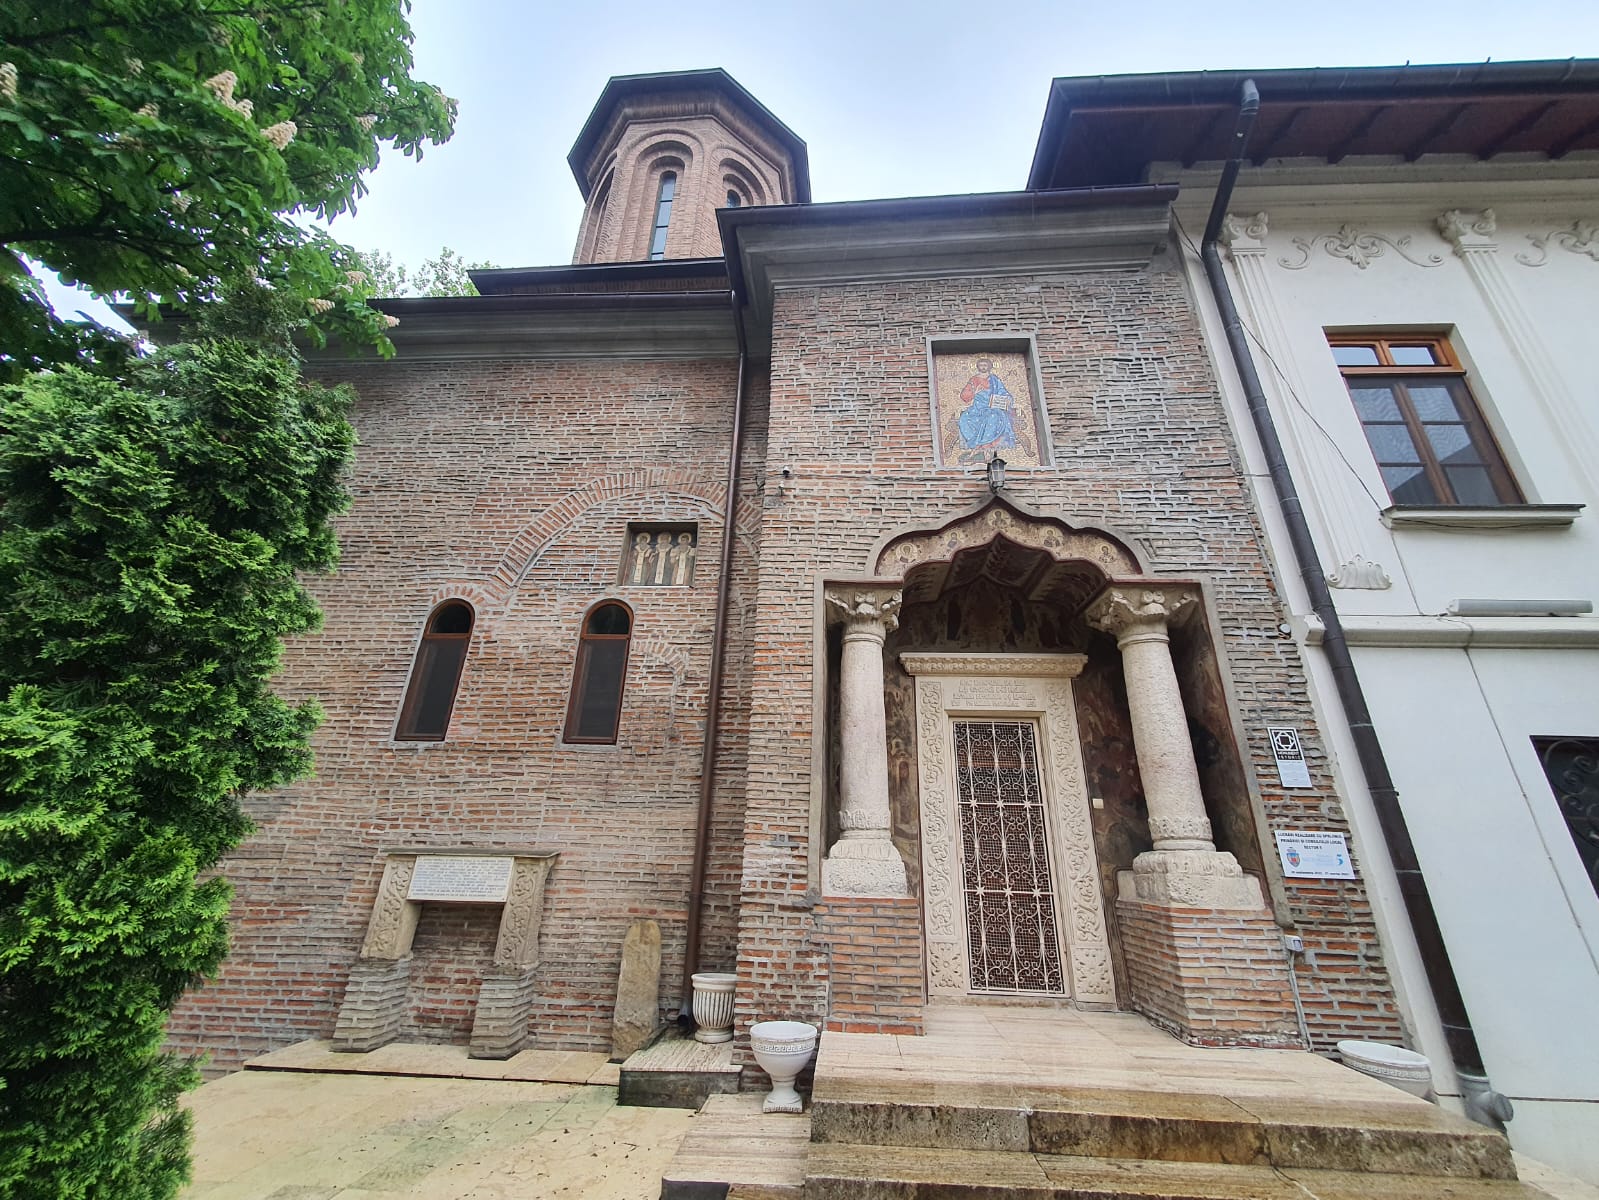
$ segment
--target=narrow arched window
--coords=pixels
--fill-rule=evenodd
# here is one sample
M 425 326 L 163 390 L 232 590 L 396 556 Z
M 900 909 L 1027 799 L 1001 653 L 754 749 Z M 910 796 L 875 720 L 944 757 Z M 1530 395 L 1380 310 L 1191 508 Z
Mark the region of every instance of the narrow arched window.
M 473 609 L 463 601 L 451 600 L 441 604 L 430 614 L 417 652 L 395 734 L 396 740 L 439 741 L 446 735 L 474 623 Z
M 677 180 L 676 172 L 667 171 L 661 175 L 654 224 L 650 244 L 648 258 L 652 260 L 660 260 L 664 258 L 668 228 Z
M 617 737 L 631 633 L 631 612 L 625 605 L 614 601 L 600 604 L 590 611 L 584 623 L 575 666 L 564 740 L 577 743 L 614 743 Z
M 743 200 L 739 192 L 730 188 L 726 194 L 726 207 L 731 208 L 737 208 L 742 206 Z

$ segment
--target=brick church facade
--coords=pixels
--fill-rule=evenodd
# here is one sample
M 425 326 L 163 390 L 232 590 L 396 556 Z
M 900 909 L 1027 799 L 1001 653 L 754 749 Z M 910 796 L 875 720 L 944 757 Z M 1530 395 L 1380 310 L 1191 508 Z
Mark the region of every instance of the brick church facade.
M 1172 187 L 1136 185 L 855 203 L 811 203 L 804 144 L 722 71 L 612 79 L 570 159 L 588 204 L 573 266 L 476 272 L 480 297 L 394 300 L 394 360 L 314 359 L 317 375 L 356 385 L 359 440 L 339 573 L 313 582 L 326 626 L 288 648 L 281 691 L 323 704 L 315 779 L 249 800 L 258 831 L 225 867 L 236 888 L 233 951 L 219 978 L 189 995 L 171 1021 L 175 1044 L 208 1051 L 219 1068 L 304 1038 L 467 1042 L 490 1056 L 529 1046 L 609 1050 L 624 937 L 639 921 L 660 928 L 659 1021 L 679 1015 L 693 972 L 734 972 L 736 1024 L 796 1017 L 835 1029 L 917 1033 L 926 1004 L 1022 1002 L 1137 1011 L 1195 1044 L 1292 1045 L 1406 1038 L 1354 845 L 1350 879 L 1285 875 L 1277 832 L 1350 833 L 1188 282 L 1173 248 Z M 454 855 L 500 877 L 504 895 L 434 903 L 416 879 Z M 1280 774 L 1271 729 L 1295 731 L 1309 778 Z

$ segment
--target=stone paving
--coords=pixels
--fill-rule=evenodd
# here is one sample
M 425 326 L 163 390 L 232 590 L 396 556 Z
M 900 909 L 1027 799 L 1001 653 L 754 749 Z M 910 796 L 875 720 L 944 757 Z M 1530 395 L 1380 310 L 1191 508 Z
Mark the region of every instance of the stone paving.
M 509 1200 L 513 1197 L 569 1197 L 575 1200 L 655 1200 L 663 1173 L 694 1117 L 684 1110 L 618 1107 L 615 1087 L 499 1078 L 456 1078 L 300 1070 L 245 1070 L 205 1085 L 190 1100 L 197 1124 L 194 1179 L 183 1200 Z M 405 1047 L 426 1052 L 451 1048 Z

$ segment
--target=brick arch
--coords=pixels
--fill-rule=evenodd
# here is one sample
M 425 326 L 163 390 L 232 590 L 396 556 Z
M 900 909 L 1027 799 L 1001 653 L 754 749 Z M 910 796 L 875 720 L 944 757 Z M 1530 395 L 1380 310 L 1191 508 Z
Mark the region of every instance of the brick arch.
M 552 543 L 590 511 L 605 504 L 635 496 L 672 497 L 709 510 L 712 516 L 721 517 L 725 500 L 725 485 L 680 469 L 650 468 L 601 475 L 565 496 L 525 526 L 513 538 L 481 589 L 498 606 L 503 606 Z M 755 521 L 753 504 L 741 504 L 734 531 L 746 552 L 754 553 Z

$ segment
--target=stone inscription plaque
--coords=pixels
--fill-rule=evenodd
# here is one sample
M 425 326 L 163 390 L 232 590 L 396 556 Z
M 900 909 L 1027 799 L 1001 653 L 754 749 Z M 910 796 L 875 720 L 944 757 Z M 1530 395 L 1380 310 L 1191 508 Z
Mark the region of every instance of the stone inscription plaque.
M 953 687 L 952 706 L 973 706 L 990 707 L 997 706 L 1027 708 L 1034 698 L 1030 689 L 1012 679 L 979 677 L 957 680 Z
M 507 856 L 424 855 L 417 858 L 407 898 L 412 901 L 506 902 L 514 859 Z

